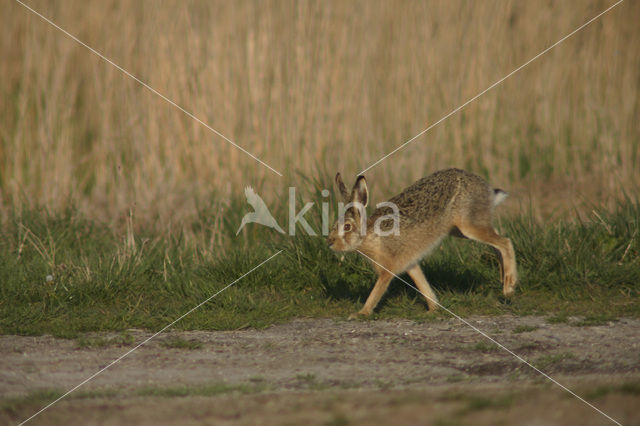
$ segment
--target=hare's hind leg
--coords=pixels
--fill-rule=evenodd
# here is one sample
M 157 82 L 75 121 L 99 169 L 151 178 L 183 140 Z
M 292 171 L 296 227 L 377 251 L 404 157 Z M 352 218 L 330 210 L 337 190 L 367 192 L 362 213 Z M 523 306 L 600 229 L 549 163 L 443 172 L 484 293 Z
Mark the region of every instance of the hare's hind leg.
M 517 270 L 515 254 L 511 240 L 508 238 L 500 236 L 491 225 L 479 224 L 474 224 L 468 222 L 457 226 L 460 231 L 465 237 L 488 244 L 497 250 L 501 268 L 501 276 L 503 284 L 503 294 L 508 297 L 514 292 L 517 280 Z
M 428 305 L 430 311 L 435 311 L 438 307 L 438 300 L 436 295 L 431 288 L 418 263 L 414 266 L 407 270 L 407 272 L 415 283 L 419 291 L 425 299 Z

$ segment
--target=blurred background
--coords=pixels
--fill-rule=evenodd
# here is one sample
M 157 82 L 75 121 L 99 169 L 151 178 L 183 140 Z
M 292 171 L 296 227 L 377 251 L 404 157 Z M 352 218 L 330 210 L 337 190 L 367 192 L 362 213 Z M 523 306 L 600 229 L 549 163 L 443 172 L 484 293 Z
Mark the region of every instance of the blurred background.
M 88 217 L 119 226 L 134 212 L 138 221 L 160 230 L 178 228 L 201 214 L 205 206 L 246 210 L 242 188 L 251 184 L 269 203 L 286 196 L 288 185 L 312 191 L 331 184 L 336 171 L 353 176 L 614 3 L 610 1 L 527 2 L 502 0 L 477 2 L 295 1 L 30 1 L 26 3 L 285 175 L 281 178 L 15 2 L 4 2 L 0 25 L 0 212 L 3 218 L 25 207 L 58 211 L 73 207 Z M 513 195 L 505 211 L 516 212 L 525 209 L 542 219 L 591 204 L 605 205 L 626 194 L 635 196 L 640 180 L 640 25 L 640 4 L 628 0 L 365 174 L 375 203 L 383 200 L 417 179 L 442 167 L 458 166 L 480 174 Z

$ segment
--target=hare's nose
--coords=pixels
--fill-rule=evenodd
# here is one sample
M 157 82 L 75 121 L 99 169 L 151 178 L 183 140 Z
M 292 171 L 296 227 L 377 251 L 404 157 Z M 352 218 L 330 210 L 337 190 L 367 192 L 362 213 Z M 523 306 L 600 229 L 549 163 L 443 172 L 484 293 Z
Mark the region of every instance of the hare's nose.
M 331 247 L 334 243 L 335 241 L 333 237 L 329 237 L 328 239 L 327 237 L 327 242 L 329 247 Z

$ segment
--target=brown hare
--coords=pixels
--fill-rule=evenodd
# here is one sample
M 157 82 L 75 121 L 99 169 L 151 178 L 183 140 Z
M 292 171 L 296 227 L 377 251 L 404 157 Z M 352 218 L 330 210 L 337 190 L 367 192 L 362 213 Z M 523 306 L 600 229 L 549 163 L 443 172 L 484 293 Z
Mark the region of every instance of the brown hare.
M 437 298 L 428 283 L 419 265 L 420 260 L 435 248 L 445 236 L 452 235 L 480 241 L 494 247 L 499 257 L 504 296 L 509 296 L 514 292 L 517 276 L 515 253 L 510 239 L 500 236 L 492 225 L 493 208 L 505 199 L 507 194 L 499 189 L 494 189 L 481 177 L 459 169 L 452 168 L 436 172 L 419 180 L 385 203 L 379 203 L 370 218 L 366 218 L 365 209 L 369 196 L 364 176 L 358 177 L 350 194 L 346 189 L 339 172 L 336 176 L 336 183 L 345 204 L 328 237 L 328 245 L 335 251 L 358 251 L 370 260 L 379 277 L 364 306 L 357 314 L 367 316 L 371 314 L 387 288 L 394 275 L 407 272 L 425 298 L 430 311 L 438 307 Z

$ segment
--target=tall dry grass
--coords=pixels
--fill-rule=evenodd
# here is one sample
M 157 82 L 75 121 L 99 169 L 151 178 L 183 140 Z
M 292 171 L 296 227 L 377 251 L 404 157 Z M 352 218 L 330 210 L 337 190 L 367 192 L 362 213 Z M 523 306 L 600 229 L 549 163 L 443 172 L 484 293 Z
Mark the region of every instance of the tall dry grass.
M 613 3 L 609 1 L 535 2 L 507 1 L 448 1 L 418 2 L 366 1 L 332 2 L 33 1 L 27 3 L 284 174 L 282 179 L 14 2 L 2 6 L 0 50 L 0 212 L 23 205 L 44 206 L 56 211 L 73 204 L 90 216 L 116 222 L 130 212 L 160 228 L 192 218 L 202 204 L 242 197 L 241 188 L 251 183 L 266 199 L 286 195 L 286 186 L 302 183 L 301 177 L 324 178 L 338 170 L 348 175 L 357 173 Z M 640 4 L 627 1 L 451 118 L 368 172 L 370 184 L 378 200 L 430 171 L 447 166 L 459 166 L 481 173 L 539 211 L 558 198 L 570 205 L 584 198 L 602 200 L 624 188 L 631 191 L 639 181 Z

